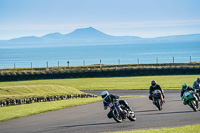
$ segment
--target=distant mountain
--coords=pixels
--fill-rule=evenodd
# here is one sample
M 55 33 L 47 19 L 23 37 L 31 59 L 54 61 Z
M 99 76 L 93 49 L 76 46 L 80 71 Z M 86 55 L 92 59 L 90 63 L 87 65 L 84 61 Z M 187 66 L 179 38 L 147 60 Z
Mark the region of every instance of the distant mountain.
M 51 33 L 41 37 L 44 39 L 47 38 L 45 39 L 50 39 L 63 38 L 64 36 L 65 35 L 55 32 L 57 33 Z
M 22 43 L 36 42 L 40 42 L 41 40 L 41 38 L 39 37 L 32 36 L 28 36 L 26 37 L 17 38 L 13 39 L 7 41 L 13 43 L 21 43 L 24 42 Z
M 91 27 L 87 28 L 77 29 L 76 30 L 70 33 L 65 35 L 66 37 L 71 38 L 83 38 L 81 39 L 90 38 L 104 38 L 111 37 L 111 36 L 97 30 Z
M 3 47 L 31 47 L 52 46 L 74 46 L 93 45 L 99 45 L 120 44 L 141 44 L 162 43 L 175 43 L 196 42 L 200 42 L 200 34 L 180 35 L 162 37 L 150 38 L 143 38 L 135 36 L 114 36 L 108 35 L 91 27 L 87 28 L 77 29 L 72 32 L 68 34 L 52 33 L 45 35 L 41 37 L 30 36 L 12 39 L 10 40 L 0 40 L 0 48 Z

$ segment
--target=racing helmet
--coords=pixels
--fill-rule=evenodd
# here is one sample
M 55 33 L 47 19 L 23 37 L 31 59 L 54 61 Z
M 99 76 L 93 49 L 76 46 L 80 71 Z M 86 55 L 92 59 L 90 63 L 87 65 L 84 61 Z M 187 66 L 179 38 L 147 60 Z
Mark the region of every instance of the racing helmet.
M 156 86 L 156 82 L 157 81 L 153 80 L 152 79 L 151 84 L 154 88 Z
M 101 93 L 101 97 L 104 99 L 106 99 L 107 98 L 109 94 L 108 91 L 104 91 Z
M 200 78 L 197 78 L 197 82 L 199 83 L 200 82 Z
M 183 89 L 187 89 L 188 86 L 187 83 L 183 83 L 182 86 Z

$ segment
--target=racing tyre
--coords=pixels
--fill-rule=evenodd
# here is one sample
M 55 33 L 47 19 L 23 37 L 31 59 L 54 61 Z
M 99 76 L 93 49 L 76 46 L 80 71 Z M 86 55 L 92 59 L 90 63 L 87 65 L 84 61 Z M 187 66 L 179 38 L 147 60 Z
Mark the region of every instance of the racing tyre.
M 160 110 L 162 109 L 162 104 L 160 99 L 156 100 L 155 103 L 156 107 Z
M 196 106 L 196 101 L 194 100 L 190 100 L 192 101 L 189 101 L 190 106 L 196 113 L 198 110 L 198 108 Z
M 115 110 L 112 110 L 112 114 L 113 118 L 116 122 L 121 123 L 122 121 L 122 117 L 118 114 L 117 113 Z
M 129 116 L 127 118 L 131 121 L 136 121 L 136 117 L 134 112 L 129 113 Z

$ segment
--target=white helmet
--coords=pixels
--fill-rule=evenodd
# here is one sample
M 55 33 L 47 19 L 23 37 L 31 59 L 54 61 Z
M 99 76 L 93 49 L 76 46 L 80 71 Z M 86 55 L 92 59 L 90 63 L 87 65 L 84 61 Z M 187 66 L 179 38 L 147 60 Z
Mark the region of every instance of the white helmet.
M 103 91 L 101 94 L 102 98 L 105 99 L 106 99 L 109 94 L 108 91 Z

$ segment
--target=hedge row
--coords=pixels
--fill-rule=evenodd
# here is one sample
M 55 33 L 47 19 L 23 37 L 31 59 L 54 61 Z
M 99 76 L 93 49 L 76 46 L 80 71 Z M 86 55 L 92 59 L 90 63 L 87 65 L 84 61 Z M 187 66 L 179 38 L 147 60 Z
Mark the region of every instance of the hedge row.
M 8 106 L 12 105 L 16 105 L 27 104 L 38 102 L 43 102 L 52 101 L 63 100 L 75 98 L 86 98 L 93 97 L 97 97 L 96 95 L 88 94 L 78 94 L 76 95 L 68 95 L 54 96 L 44 97 L 32 98 L 16 99 L 8 99 L 0 101 L 0 107 Z
M 119 69 L 101 70 L 96 70 L 82 71 L 78 71 L 68 72 L 70 71 L 62 72 L 52 72 L 41 74 L 35 73 L 24 73 L 13 75 L 0 75 L 0 81 L 9 81 L 26 80 L 45 79 L 49 79 L 68 78 L 74 78 L 93 77 L 107 77 L 126 76 L 141 76 L 160 75 L 177 75 L 196 74 L 200 74 L 200 68 L 195 68 L 197 67 L 191 68 L 187 68 L 183 67 L 181 68 L 141 68 L 133 69 L 135 68 L 123 69 Z

